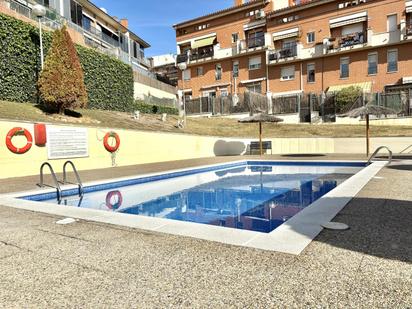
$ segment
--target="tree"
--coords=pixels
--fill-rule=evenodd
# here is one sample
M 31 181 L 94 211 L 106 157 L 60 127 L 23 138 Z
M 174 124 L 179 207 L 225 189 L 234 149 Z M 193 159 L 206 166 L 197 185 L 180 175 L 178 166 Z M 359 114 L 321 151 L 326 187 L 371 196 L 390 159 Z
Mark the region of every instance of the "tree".
M 38 85 L 42 101 L 49 107 L 57 110 L 59 114 L 63 114 L 66 109 L 73 109 L 86 107 L 88 100 L 87 94 L 84 82 L 84 75 L 76 49 L 65 26 L 60 30 L 56 30 L 53 34 L 52 44 L 45 61 L 44 68 L 40 75 Z

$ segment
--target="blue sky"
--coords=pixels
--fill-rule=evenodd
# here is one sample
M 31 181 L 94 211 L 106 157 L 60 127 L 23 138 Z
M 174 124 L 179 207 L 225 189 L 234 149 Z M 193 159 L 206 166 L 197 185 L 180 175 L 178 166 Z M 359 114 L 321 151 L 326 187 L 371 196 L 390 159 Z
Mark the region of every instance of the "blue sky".
M 110 15 L 129 19 L 129 28 L 138 35 L 148 42 L 152 47 L 147 50 L 145 54 L 149 56 L 176 52 L 175 35 L 172 25 L 176 23 L 229 7 L 233 4 L 234 0 L 135 0 L 91 0 L 96 6 L 106 8 Z

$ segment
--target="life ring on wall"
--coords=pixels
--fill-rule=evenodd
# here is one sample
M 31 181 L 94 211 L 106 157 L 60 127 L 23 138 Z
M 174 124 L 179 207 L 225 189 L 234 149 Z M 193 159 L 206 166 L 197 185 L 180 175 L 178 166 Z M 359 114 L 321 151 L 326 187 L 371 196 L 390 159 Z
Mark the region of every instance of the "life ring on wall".
M 15 127 L 9 131 L 6 137 L 6 145 L 8 149 L 12 152 L 16 154 L 23 154 L 27 152 L 31 149 L 33 142 L 33 138 L 30 132 L 26 129 L 24 129 L 20 127 Z M 27 138 L 27 142 L 25 146 L 21 148 L 17 148 L 12 142 L 12 138 L 19 135 L 23 135 Z
M 116 210 L 120 208 L 122 204 L 123 200 L 123 199 L 122 195 L 120 191 L 111 191 L 107 193 L 106 198 L 106 207 L 112 210 Z M 112 203 L 113 198 L 115 202 L 117 199 L 117 202 Z
M 104 137 L 103 141 L 105 149 L 109 152 L 113 153 L 113 152 L 117 151 L 120 145 L 120 138 L 118 134 L 112 131 L 113 132 L 108 132 Z M 114 146 L 109 145 L 109 143 L 108 142 L 110 137 L 112 137 L 115 139 L 116 143 Z

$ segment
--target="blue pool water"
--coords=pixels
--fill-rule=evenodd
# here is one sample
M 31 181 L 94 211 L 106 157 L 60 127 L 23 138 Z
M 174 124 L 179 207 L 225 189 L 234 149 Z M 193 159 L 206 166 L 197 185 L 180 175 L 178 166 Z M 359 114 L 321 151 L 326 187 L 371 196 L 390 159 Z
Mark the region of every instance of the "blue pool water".
M 26 199 L 57 203 L 63 206 L 79 207 L 131 214 L 138 216 L 160 217 L 162 218 L 257 231 L 267 233 L 272 231 L 279 226 L 363 168 L 364 163 L 328 163 L 304 162 L 296 163 L 274 162 L 245 162 L 223 166 L 205 168 L 184 172 L 167 174 L 160 176 L 140 178 L 133 181 L 115 183 L 93 188 L 86 188 L 86 194 L 81 198 L 75 195 L 73 190 L 66 192 L 61 202 L 49 194 L 24 197 Z

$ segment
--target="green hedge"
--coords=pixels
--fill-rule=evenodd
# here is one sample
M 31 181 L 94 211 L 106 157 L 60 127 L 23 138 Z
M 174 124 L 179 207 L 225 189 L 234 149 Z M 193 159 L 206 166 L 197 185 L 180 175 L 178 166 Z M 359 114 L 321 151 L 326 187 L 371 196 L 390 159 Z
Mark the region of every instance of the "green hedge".
M 30 24 L 20 21 L 8 16 L 0 14 L 0 99 L 4 100 L 22 102 L 31 102 L 36 103 L 38 99 L 37 86 L 37 79 L 41 67 L 40 60 L 39 37 L 38 29 Z M 51 37 L 49 33 L 44 33 L 44 49 L 47 53 L 51 41 Z
M 151 104 L 147 104 L 143 102 L 139 101 L 136 101 L 134 105 L 134 109 L 146 114 L 161 114 L 166 113 L 172 115 L 178 115 L 179 113 L 178 109 L 174 107 L 164 106 L 160 106 Z
M 88 94 L 89 103 L 88 104 L 89 108 L 99 109 L 126 111 L 130 111 L 134 101 L 134 84 L 132 67 L 114 58 L 97 52 L 88 48 L 77 46 L 79 56 L 84 72 L 85 83 Z
M 0 13 L 0 100 L 38 103 L 37 81 L 40 69 L 40 57 L 38 29 L 32 25 Z M 114 58 L 93 50 L 78 46 L 79 57 L 84 71 L 85 83 L 89 100 L 89 108 L 94 108 L 124 111 L 129 111 L 133 109 L 134 102 L 133 95 L 133 72 L 130 66 Z M 51 34 L 44 31 L 44 49 L 46 54 L 51 42 Z

